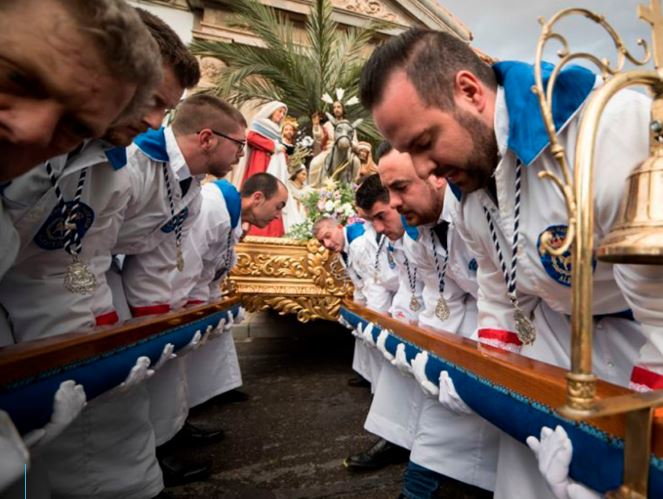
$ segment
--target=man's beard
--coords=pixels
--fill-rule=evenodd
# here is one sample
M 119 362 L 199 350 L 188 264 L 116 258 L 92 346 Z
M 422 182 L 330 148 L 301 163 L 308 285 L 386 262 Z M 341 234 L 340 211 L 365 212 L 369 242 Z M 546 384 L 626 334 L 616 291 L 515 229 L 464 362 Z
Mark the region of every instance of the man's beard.
M 463 170 L 471 181 L 462 186 L 462 192 L 467 193 L 486 187 L 498 163 L 498 149 L 495 135 L 493 130 L 482 121 L 470 113 L 462 111 L 457 108 L 454 111 L 454 117 L 459 124 L 465 129 L 472 140 L 472 150 Z

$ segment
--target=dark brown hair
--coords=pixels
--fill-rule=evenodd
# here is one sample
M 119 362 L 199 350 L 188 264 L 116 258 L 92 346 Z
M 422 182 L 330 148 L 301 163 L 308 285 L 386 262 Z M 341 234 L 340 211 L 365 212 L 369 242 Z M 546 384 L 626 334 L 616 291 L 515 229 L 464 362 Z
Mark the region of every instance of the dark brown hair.
M 436 106 L 444 110 L 454 109 L 453 92 L 455 75 L 462 70 L 468 70 L 492 89 L 496 88 L 495 76 L 490 65 L 485 62 L 463 41 L 451 34 L 428 29 L 415 27 L 389 40 L 375 50 L 362 70 L 359 93 L 361 102 L 367 109 L 371 109 L 382 101 L 386 83 L 395 71 L 403 70 L 415 88 L 419 97 L 429 106 Z

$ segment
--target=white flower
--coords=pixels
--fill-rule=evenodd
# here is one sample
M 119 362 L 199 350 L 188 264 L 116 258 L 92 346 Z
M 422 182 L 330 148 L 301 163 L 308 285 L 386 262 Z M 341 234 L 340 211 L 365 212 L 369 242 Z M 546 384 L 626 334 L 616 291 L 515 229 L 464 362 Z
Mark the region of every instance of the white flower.
M 326 212 L 332 213 L 334 210 L 334 203 L 330 200 L 329 200 L 325 203 L 324 208 Z

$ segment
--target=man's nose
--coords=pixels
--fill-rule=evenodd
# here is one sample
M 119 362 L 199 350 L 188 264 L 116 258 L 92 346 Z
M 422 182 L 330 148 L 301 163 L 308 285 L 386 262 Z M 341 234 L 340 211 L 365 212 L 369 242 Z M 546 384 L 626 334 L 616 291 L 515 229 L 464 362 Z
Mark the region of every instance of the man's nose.
M 142 120 L 152 129 L 157 130 L 162 126 L 163 120 L 165 116 L 165 109 L 159 108 L 154 108 L 147 113 Z

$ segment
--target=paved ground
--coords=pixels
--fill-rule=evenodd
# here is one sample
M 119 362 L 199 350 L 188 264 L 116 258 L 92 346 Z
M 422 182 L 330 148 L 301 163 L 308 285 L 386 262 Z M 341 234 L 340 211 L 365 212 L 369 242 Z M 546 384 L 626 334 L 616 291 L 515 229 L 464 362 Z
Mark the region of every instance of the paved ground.
M 372 398 L 368 389 L 348 387 L 347 380 L 353 375 L 350 369 L 354 340 L 346 330 L 333 324 L 320 322 L 305 325 L 276 316 L 268 322 L 277 330 L 287 332 L 266 337 L 247 337 L 236 341 L 244 380 L 243 390 L 251 396 L 249 401 L 237 403 L 223 404 L 208 403 L 195 412 L 194 417 L 201 422 L 221 425 L 226 431 L 226 440 L 188 453 L 213 456 L 215 464 L 213 474 L 209 481 L 168 489 L 169 493 L 179 499 L 203 498 L 256 499 L 338 498 L 343 499 L 397 498 L 404 465 L 392 466 L 372 474 L 350 474 L 341 466 L 344 456 L 369 446 L 374 437 L 363 430 L 363 422 Z M 460 489 L 444 497 L 471 499 L 472 495 Z

